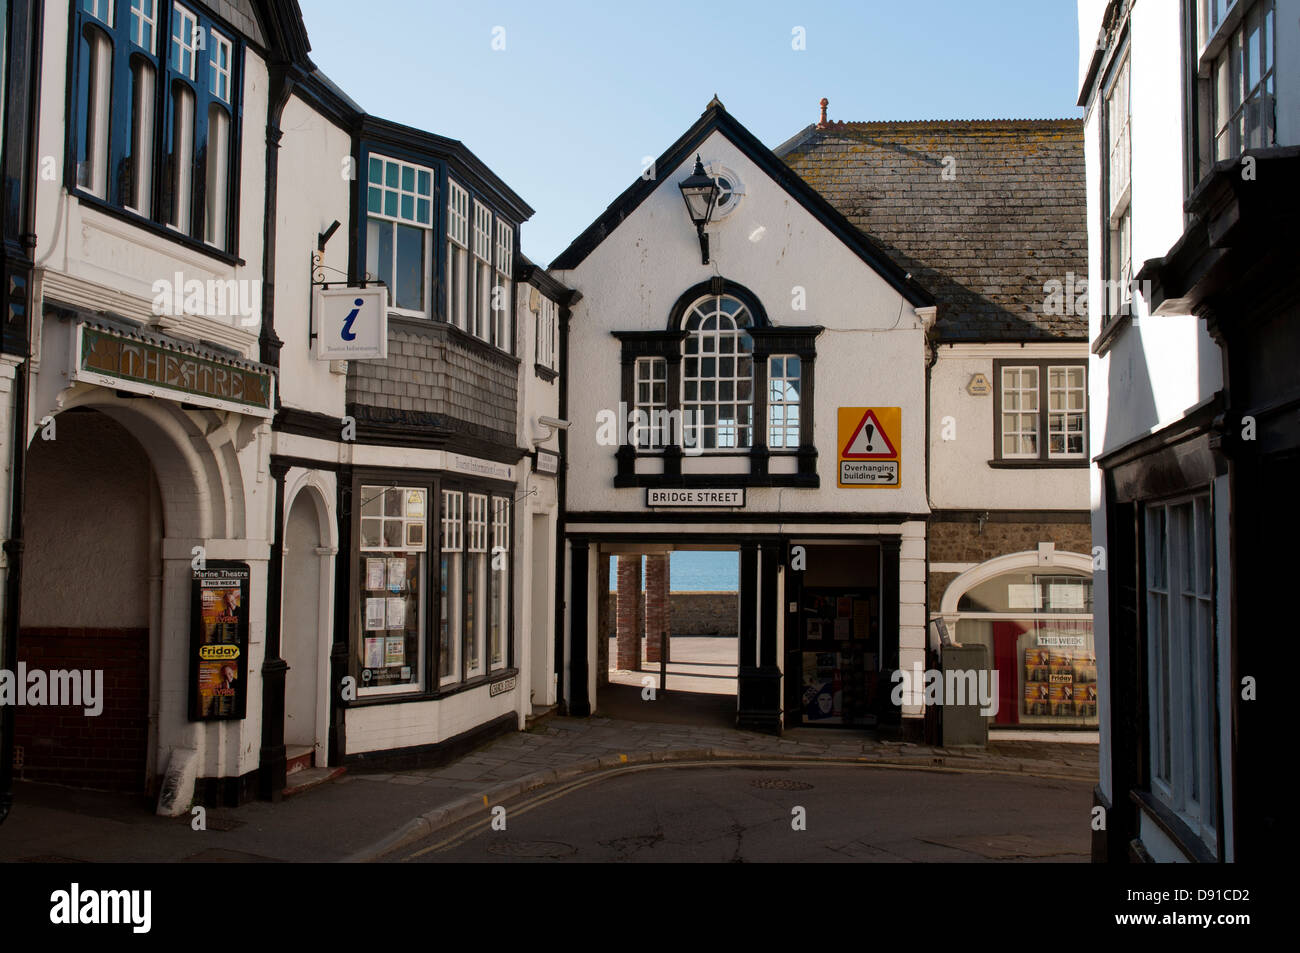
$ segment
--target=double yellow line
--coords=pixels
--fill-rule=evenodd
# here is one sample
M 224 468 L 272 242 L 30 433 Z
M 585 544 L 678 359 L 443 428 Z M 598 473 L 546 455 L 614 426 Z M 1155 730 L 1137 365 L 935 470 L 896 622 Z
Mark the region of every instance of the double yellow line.
M 962 774 L 987 774 L 1048 780 L 1087 781 L 1081 778 L 1069 776 L 947 766 L 898 764 L 856 759 L 807 761 L 751 759 L 718 759 L 710 760 L 653 762 L 636 765 L 623 765 L 613 769 L 606 769 L 548 789 L 509 809 L 506 816 L 511 820 L 583 788 L 609 779 L 660 768 L 693 768 L 768 767 L 788 770 L 792 768 L 857 767 Z M 400 862 L 407 862 L 432 852 L 444 852 L 462 845 L 490 828 L 493 818 L 489 816 L 471 822 L 468 826 L 449 836 L 402 858 Z M 454 822 L 453 827 L 464 822 Z

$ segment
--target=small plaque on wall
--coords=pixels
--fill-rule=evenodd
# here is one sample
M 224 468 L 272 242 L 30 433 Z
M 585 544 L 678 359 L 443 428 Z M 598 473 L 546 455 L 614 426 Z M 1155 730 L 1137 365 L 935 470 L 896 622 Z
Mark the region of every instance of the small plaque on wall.
M 990 394 L 992 390 L 991 384 L 987 376 L 982 373 L 977 373 L 971 377 L 967 387 L 968 393 L 974 396 L 986 396 Z

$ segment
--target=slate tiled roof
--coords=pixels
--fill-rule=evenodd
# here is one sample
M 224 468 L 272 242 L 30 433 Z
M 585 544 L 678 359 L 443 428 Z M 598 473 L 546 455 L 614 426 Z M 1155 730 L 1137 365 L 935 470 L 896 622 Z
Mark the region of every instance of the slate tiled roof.
M 1064 283 L 1068 272 L 1081 279 L 1087 272 L 1085 170 L 1081 119 L 829 123 L 821 129 L 811 125 L 774 152 L 938 300 L 937 336 L 942 341 L 1087 339 L 1087 315 L 1047 315 L 1045 284 L 1054 279 Z M 952 157 L 954 178 L 944 179 L 945 157 Z

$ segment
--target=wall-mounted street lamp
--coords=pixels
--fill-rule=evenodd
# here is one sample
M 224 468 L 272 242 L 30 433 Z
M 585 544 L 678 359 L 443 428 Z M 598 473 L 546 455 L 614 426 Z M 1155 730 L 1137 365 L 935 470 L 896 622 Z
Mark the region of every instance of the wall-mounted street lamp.
M 696 227 L 700 243 L 703 264 L 709 264 L 708 237 L 704 230 L 710 219 L 719 190 L 716 180 L 706 174 L 698 154 L 692 175 L 678 183 L 691 220 Z

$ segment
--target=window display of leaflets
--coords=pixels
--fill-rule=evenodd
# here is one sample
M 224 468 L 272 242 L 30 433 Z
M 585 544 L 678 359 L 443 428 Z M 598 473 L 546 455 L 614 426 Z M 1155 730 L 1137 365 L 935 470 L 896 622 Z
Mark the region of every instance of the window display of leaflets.
M 852 614 L 852 610 L 853 598 L 849 596 L 840 596 L 837 601 L 837 618 L 851 618 Z
M 387 559 L 387 587 L 390 592 L 398 593 L 406 590 L 406 557 L 396 557 Z
M 1097 686 L 1094 679 L 1092 683 L 1075 685 L 1075 713 L 1080 716 L 1097 717 Z
M 385 637 L 384 662 L 385 666 L 403 666 L 405 662 L 405 639 L 403 635 Z
M 1075 652 L 1073 660 L 1073 679 L 1076 684 L 1092 683 L 1097 681 L 1096 661 L 1095 654 L 1084 652 Z
M 402 597 L 388 597 L 386 601 L 386 628 L 390 630 L 404 630 L 406 626 L 406 599 Z
M 385 562 L 383 558 L 367 557 L 366 562 L 366 589 L 371 590 L 381 590 L 385 588 Z
M 1050 686 L 1045 682 L 1027 682 L 1025 683 L 1024 698 L 1024 714 L 1034 716 L 1045 716 L 1049 714 Z
M 837 618 L 834 622 L 834 638 L 838 641 L 847 641 L 851 639 L 853 627 L 851 618 Z
M 365 653 L 363 665 L 367 668 L 380 668 L 384 666 L 385 642 L 385 637 L 369 637 L 364 640 Z
M 385 599 L 381 597 L 366 598 L 366 631 L 378 631 L 386 628 L 385 619 Z
M 1050 652 L 1045 649 L 1030 649 L 1025 650 L 1025 682 L 1048 682 L 1048 673 L 1050 666 Z
M 1071 682 L 1051 683 L 1049 697 L 1049 711 L 1052 716 L 1066 716 L 1073 717 L 1075 713 L 1073 686 Z

